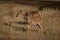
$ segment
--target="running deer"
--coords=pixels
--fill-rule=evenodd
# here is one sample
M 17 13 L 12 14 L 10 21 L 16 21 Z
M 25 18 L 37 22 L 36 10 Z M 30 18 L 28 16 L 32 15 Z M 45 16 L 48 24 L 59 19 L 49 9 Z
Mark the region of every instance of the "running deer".
M 30 14 L 29 12 L 27 16 L 28 24 L 28 29 L 31 30 L 31 27 L 34 25 L 38 26 L 41 30 L 42 28 L 42 27 L 40 23 L 41 21 L 41 17 L 38 11 L 30 11 Z

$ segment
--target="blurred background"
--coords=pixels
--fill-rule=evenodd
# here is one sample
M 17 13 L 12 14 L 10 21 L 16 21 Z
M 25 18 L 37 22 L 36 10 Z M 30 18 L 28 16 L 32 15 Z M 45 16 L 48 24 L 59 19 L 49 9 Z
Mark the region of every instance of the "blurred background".
M 60 40 L 60 0 L 45 0 L 47 1 L 43 0 L 0 0 L 0 40 Z M 32 29 L 30 33 L 28 33 L 27 24 L 26 24 L 12 23 L 12 25 L 8 25 L 10 21 L 10 20 L 24 22 L 25 20 L 24 21 L 24 16 L 23 15 L 19 15 L 19 17 L 17 18 L 15 18 L 16 14 L 20 11 L 18 10 L 22 10 L 22 13 L 27 13 L 25 12 L 29 11 L 27 12 L 35 10 L 33 11 L 39 11 L 39 13 L 41 16 L 41 21 L 42 19 L 41 24 L 43 28 L 43 30 L 37 30 L 40 28 L 36 27 L 32 27 Z M 10 17 L 11 15 L 11 19 L 7 19 L 9 15 Z

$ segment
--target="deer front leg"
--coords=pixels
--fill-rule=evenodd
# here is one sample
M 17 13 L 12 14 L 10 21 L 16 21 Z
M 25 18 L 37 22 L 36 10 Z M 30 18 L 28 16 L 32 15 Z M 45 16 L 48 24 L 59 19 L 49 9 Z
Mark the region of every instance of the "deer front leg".
M 30 34 L 31 30 L 32 25 L 30 23 L 28 26 L 28 31 Z

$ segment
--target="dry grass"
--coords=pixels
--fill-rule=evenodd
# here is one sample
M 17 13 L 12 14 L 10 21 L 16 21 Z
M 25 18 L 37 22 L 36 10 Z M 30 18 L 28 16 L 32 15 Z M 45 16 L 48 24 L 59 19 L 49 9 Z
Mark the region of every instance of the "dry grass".
M 9 9 L 9 4 L 0 4 L 0 20 L 1 22 L 0 22 L 0 40 L 60 40 L 59 36 L 60 37 L 60 11 L 56 10 L 55 12 L 54 10 L 50 11 L 49 10 L 42 10 L 42 11 L 40 11 L 40 14 L 42 18 L 42 22 L 41 23 L 42 26 L 43 26 L 43 34 L 41 33 L 41 30 L 38 31 L 37 29 L 38 29 L 37 27 L 34 28 L 32 27 L 32 29 L 30 33 L 29 34 L 27 29 L 27 25 L 26 24 L 16 24 L 16 23 L 13 23 L 13 25 L 10 26 L 9 25 L 6 25 L 4 24 L 4 20 L 2 20 L 2 17 L 8 14 L 10 9 Z M 17 10 L 22 9 L 24 14 L 24 12 L 26 12 L 27 10 L 37 10 L 37 8 L 32 6 L 27 6 L 27 5 L 25 6 L 16 4 L 16 5 L 14 4 L 15 7 L 14 7 L 15 13 L 17 13 Z M 27 7 L 29 7 L 27 8 Z M 15 8 L 16 8 L 16 9 Z M 25 11 L 24 11 L 25 10 Z

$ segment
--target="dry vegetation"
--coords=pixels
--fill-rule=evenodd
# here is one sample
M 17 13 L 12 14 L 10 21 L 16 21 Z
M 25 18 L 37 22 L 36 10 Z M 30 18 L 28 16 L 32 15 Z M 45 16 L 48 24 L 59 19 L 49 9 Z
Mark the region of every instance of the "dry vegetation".
M 20 9 L 23 10 L 23 13 L 27 12 L 25 11 L 34 10 L 39 10 L 37 8 L 33 6 L 29 6 L 28 4 L 28 6 L 26 5 L 12 4 L 0 4 L 0 40 L 60 40 L 60 13 L 59 9 L 58 11 L 56 7 L 56 10 L 52 9 L 54 10 L 50 9 L 51 10 L 47 9 L 43 9 L 42 11 L 39 11 L 42 18 L 41 24 L 43 27 L 43 34 L 42 34 L 40 29 L 39 31 L 37 27 L 34 27 L 33 29 L 33 26 L 31 32 L 30 33 L 26 32 L 29 31 L 27 29 L 27 25 L 26 24 L 22 24 L 12 23 L 14 25 L 9 26 L 11 25 L 8 25 L 8 23 L 4 23 L 4 22 L 8 22 L 10 21 L 5 21 L 5 18 L 3 21 L 3 17 L 7 15 L 11 16 L 10 15 L 9 13 L 11 12 L 11 7 L 13 7 L 12 10 L 13 8 L 13 12 L 14 16 L 13 14 L 14 18 L 13 16 L 14 19 L 16 14 Z M 23 17 L 22 16 L 21 20 L 18 20 L 21 21 L 23 20 L 24 21 Z M 16 18 L 18 19 L 20 18 Z M 11 15 L 12 15 L 12 14 L 11 13 Z M 12 18 L 12 20 L 13 20 L 13 19 Z

